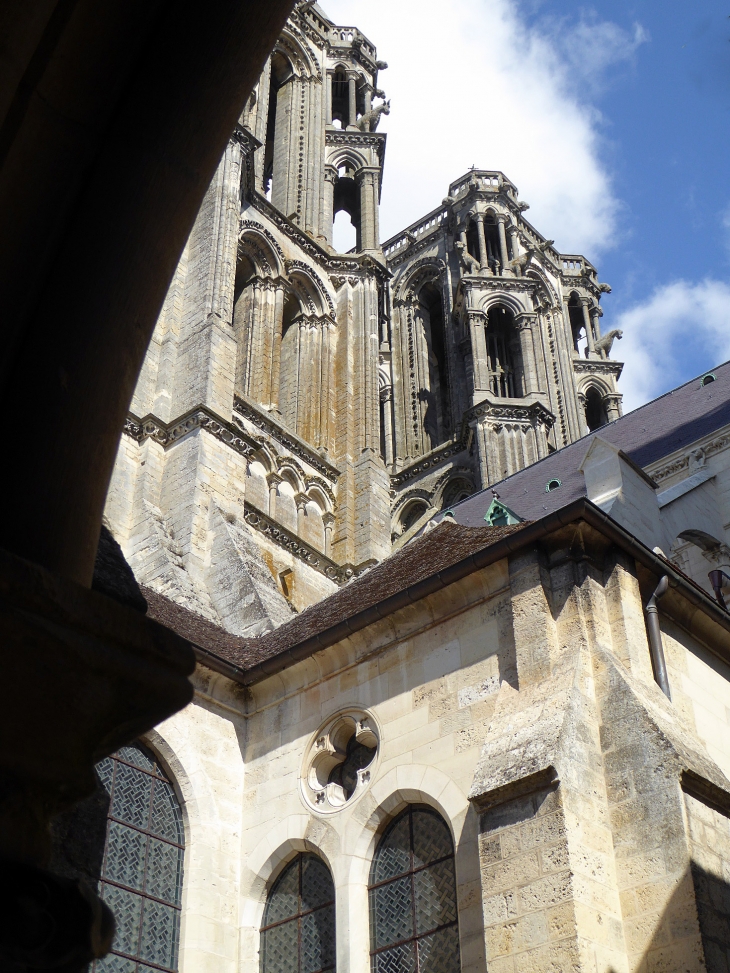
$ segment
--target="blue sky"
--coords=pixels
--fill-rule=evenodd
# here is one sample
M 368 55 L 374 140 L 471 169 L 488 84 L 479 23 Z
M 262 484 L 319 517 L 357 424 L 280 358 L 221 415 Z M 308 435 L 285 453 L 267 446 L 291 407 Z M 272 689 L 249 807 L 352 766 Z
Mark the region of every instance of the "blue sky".
M 362 28 L 391 66 L 379 79 L 392 101 L 392 112 L 381 128 L 389 133 L 382 218 L 384 235 L 394 233 L 440 203 L 450 182 L 472 165 L 505 170 L 532 207 L 527 218 L 565 252 L 582 252 L 598 266 L 600 278 L 614 287 L 604 299 L 603 328 L 622 327 L 625 339 L 614 348 L 627 363 L 622 384 L 627 408 L 634 407 L 730 356 L 730 0 L 603 0 L 589 4 L 558 0 L 333 0 L 324 6 L 333 20 Z

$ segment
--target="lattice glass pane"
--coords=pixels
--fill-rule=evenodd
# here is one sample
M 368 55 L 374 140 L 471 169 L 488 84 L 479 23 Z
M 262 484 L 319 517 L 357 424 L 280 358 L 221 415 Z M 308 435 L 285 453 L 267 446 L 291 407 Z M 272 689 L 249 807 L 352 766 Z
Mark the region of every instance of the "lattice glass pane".
M 175 842 L 179 844 L 183 844 L 183 832 L 180 808 L 173 790 L 170 784 L 158 780 L 154 782 L 152 797 L 152 803 L 149 830 L 156 834 Z
M 264 918 L 264 926 L 279 922 L 297 914 L 299 910 L 299 859 L 297 859 L 288 866 L 279 879 L 269 896 Z
M 370 912 L 372 949 L 377 949 L 408 938 L 413 935 L 411 889 L 411 878 L 407 876 L 370 891 Z
M 111 953 L 102 959 L 95 962 L 92 968 L 93 973 L 136 973 L 136 964 L 130 960 Z
M 103 876 L 131 888 L 142 890 L 144 870 L 145 850 L 148 839 L 145 834 L 110 820 L 108 828 Z
M 180 897 L 182 873 L 182 853 L 177 847 L 150 837 L 147 864 L 147 878 L 145 890 L 148 894 L 176 905 L 180 904 Z
M 262 973 L 298 973 L 298 920 L 293 920 L 268 930 L 262 934 Z
M 436 813 L 421 809 L 413 811 L 413 836 L 414 868 L 424 865 L 453 853 L 453 845 L 450 833 L 447 826 L 441 817 Z
M 142 920 L 142 931 L 140 947 L 140 958 L 162 966 L 173 967 L 175 960 L 175 948 L 177 941 L 179 914 L 177 910 L 149 899 L 145 899 Z
M 456 919 L 454 859 L 448 859 L 414 874 L 417 934 L 421 935 Z
M 302 892 L 301 911 L 305 912 L 316 908 L 334 900 L 335 896 L 333 881 L 328 868 L 320 859 L 309 855 L 302 858 Z
M 134 893 L 109 885 L 102 883 L 102 897 L 114 914 L 116 927 L 112 948 L 133 956 L 138 955 L 140 918 L 143 899 Z
M 371 873 L 371 885 L 377 884 L 390 878 L 407 872 L 410 867 L 410 825 L 408 812 L 393 824 L 383 837 L 378 848 Z
M 371 973 L 413 973 L 416 968 L 416 952 L 415 943 L 407 943 L 375 955 L 371 959 Z M 457 971 L 459 967 L 455 967 L 453 973 Z
M 114 763 L 111 758 L 106 758 L 96 765 L 96 770 L 100 780 L 108 795 L 111 791 Z
M 334 906 L 330 906 L 302 917 L 301 922 L 301 962 L 300 973 L 317 973 L 321 971 L 333 969 L 335 964 L 335 917 Z
M 137 827 L 146 828 L 148 824 L 149 818 L 152 778 L 138 770 L 121 763 L 117 763 L 116 770 L 111 815 Z
M 418 940 L 419 968 L 419 973 L 458 973 L 460 966 L 460 958 L 457 926 L 453 926 Z
M 119 749 L 115 755 L 122 760 L 154 773 L 157 772 L 156 762 L 145 753 L 141 748 L 134 746 L 126 746 Z

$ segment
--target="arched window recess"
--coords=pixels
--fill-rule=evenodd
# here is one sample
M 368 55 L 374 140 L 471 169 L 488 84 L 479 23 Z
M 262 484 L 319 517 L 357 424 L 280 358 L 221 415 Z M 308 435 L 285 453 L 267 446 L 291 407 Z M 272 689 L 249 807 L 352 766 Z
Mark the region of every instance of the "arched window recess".
M 91 966 L 93 973 L 146 973 L 150 970 L 171 973 L 177 972 L 184 855 L 184 835 L 181 808 L 169 778 L 152 752 L 138 744 L 124 747 L 97 765 L 97 773 L 109 797 L 108 821 L 100 888 L 101 897 L 115 913 L 116 927 L 111 953 Z
M 487 388 L 492 395 L 501 398 L 514 398 L 523 396 L 523 372 L 519 339 L 512 310 L 503 304 L 495 304 L 488 308 L 485 334 L 487 359 L 486 363 L 487 377 Z
M 602 391 L 594 385 L 590 385 L 584 392 L 585 402 L 585 414 L 587 429 L 592 432 L 608 423 L 608 416 Z
M 456 884 L 453 841 L 447 825 L 438 813 L 426 806 L 416 805 L 409 807 L 388 826 L 379 843 L 371 868 L 369 890 L 371 933 L 371 973 L 399 973 L 403 971 L 421 971 L 425 973 L 458 973 L 461 968 L 457 914 Z
M 260 961 L 260 973 L 328 973 L 335 970 L 335 892 L 330 870 L 320 858 L 312 854 L 300 854 L 283 870 L 268 894 L 261 930 Z

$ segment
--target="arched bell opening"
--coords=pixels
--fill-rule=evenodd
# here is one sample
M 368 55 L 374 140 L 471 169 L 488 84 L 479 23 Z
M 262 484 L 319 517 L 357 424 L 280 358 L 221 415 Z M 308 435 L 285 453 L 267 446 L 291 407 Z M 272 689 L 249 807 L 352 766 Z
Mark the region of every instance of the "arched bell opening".
M 351 123 L 349 117 L 349 85 L 346 73 L 343 69 L 339 68 L 335 72 L 332 79 L 332 121 L 334 126 L 338 128 L 344 129 Z
M 334 218 L 333 229 L 333 247 L 339 254 L 361 249 L 361 197 L 359 187 L 355 178 L 355 169 L 351 164 L 346 163 L 340 166 L 334 188 L 333 211 Z
M 432 283 L 427 283 L 419 290 L 417 314 L 426 348 L 427 368 L 419 395 L 424 404 L 423 417 L 424 429 L 432 449 L 448 439 L 452 430 L 452 422 L 450 402 L 450 388 L 445 335 L 445 319 L 442 295 L 438 287 Z
M 501 398 L 514 398 L 524 396 L 518 336 L 516 330 L 514 316 L 510 309 L 502 305 L 494 305 L 488 310 L 486 333 L 487 362 L 489 389 L 494 396 Z
M 499 232 L 496 220 L 492 213 L 488 213 L 484 219 L 484 230 L 486 250 L 487 262 L 490 269 L 495 274 L 502 269 L 501 264 Z
M 570 296 L 568 303 L 568 311 L 571 329 L 572 339 L 574 350 L 578 353 L 582 355 L 586 346 L 587 340 L 585 330 L 585 322 L 582 307 L 581 300 L 578 294 L 574 292 Z
M 284 131 L 289 122 L 289 117 L 292 107 L 292 81 L 295 75 L 290 63 L 282 53 L 277 51 L 271 56 L 271 66 L 267 125 L 264 152 L 263 183 L 263 192 L 275 205 L 279 205 L 276 190 L 285 186 L 285 175 L 288 159 L 285 150 L 277 148 L 277 141 L 283 144 L 283 140 L 277 140 L 277 134 Z
M 603 396 L 600 390 L 594 386 L 590 386 L 585 393 L 585 414 L 587 427 L 591 432 L 607 424 L 608 419 Z

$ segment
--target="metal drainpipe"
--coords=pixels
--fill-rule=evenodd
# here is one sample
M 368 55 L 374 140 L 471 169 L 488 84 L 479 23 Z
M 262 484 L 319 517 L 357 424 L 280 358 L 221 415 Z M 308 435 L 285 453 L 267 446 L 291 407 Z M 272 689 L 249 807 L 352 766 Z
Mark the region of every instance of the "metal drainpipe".
M 671 700 L 671 695 L 667 673 L 660 626 L 658 616 L 657 602 L 666 594 L 669 586 L 669 576 L 663 575 L 645 608 L 651 658 L 655 680 L 667 698 Z

